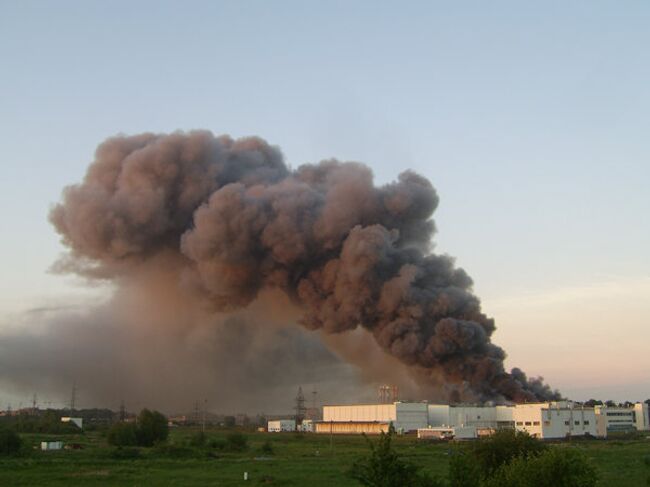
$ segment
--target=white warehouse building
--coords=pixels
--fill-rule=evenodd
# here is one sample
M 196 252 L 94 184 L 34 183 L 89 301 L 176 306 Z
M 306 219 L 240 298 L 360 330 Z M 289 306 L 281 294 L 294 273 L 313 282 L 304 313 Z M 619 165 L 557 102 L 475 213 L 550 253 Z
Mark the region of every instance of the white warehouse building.
M 316 424 L 316 431 L 323 433 L 376 433 L 388 431 L 391 424 L 397 431 L 406 432 L 428 427 L 428 403 L 416 403 L 396 402 L 391 404 L 336 405 L 323 406 L 323 421 Z
M 541 439 L 557 439 L 579 436 L 606 436 L 608 431 L 621 430 L 650 430 L 650 418 L 648 414 L 648 404 L 638 403 L 632 408 L 594 408 L 577 405 L 570 401 L 553 401 L 551 402 L 529 403 L 505 406 L 447 405 L 438 404 L 399 402 L 388 404 L 335 405 L 323 407 L 323 421 L 314 423 L 314 431 L 318 433 L 343 434 L 360 433 L 377 434 L 388 431 L 391 425 L 399 432 L 418 432 L 419 437 L 444 437 L 471 438 L 483 436 L 501 428 L 513 428 Z

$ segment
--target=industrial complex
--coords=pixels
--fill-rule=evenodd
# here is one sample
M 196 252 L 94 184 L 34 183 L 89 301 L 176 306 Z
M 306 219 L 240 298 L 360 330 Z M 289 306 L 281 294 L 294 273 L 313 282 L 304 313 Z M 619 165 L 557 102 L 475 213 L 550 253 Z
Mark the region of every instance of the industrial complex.
M 650 431 L 650 420 L 647 403 L 637 403 L 627 407 L 587 406 L 569 401 L 555 401 L 506 405 L 451 405 L 396 401 L 388 404 L 325 405 L 322 409 L 322 420 L 310 421 L 304 426 L 294 421 L 269 421 L 268 432 L 274 432 L 291 430 L 308 431 L 324 434 L 377 434 L 388 431 L 392 427 L 399 433 L 417 434 L 419 438 L 440 439 L 470 439 L 492 434 L 496 429 L 511 428 L 541 439 L 557 439 L 582 436 L 606 437 L 608 433 L 618 431 Z

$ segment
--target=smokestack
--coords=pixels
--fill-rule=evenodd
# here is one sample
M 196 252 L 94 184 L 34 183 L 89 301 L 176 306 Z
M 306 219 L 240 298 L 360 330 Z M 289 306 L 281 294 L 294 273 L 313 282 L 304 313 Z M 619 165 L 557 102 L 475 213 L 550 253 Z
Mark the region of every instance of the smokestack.
M 282 290 L 302 312 L 300 323 L 308 329 L 343 334 L 363 326 L 384 351 L 407 365 L 423 386 L 443 392 L 449 398 L 532 400 L 558 397 L 541 379 L 528 380 L 518 368 L 509 373 L 504 370 L 505 352 L 490 341 L 495 322 L 481 311 L 479 299 L 471 293 L 472 279 L 447 256 L 431 253 L 435 225 L 431 218 L 439 199 L 429 180 L 409 170 L 400 174 L 395 182 L 376 188 L 371 170 L 363 164 L 330 160 L 288 169 L 279 149 L 256 137 L 236 139 L 200 131 L 165 135 L 148 134 L 112 137 L 100 145 L 82 183 L 65 188 L 62 202 L 53 208 L 49 217 L 70 252 L 56 267 L 94 278 L 112 279 L 117 285 L 153 265 L 173 266 L 177 288 L 198 298 L 214 312 L 227 312 L 249 306 L 262 290 Z

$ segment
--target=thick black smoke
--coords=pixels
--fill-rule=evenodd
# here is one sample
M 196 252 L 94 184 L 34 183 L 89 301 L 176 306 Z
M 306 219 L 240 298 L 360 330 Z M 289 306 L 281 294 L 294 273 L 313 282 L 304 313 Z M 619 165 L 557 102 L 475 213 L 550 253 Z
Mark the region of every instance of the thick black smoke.
M 509 373 L 504 370 L 505 351 L 490 342 L 495 323 L 481 312 L 479 299 L 471 293 L 472 279 L 448 257 L 431 253 L 431 241 L 435 228 L 431 217 L 439 201 L 430 181 L 410 171 L 400 174 L 396 182 L 375 188 L 371 170 L 363 164 L 330 160 L 289 170 L 279 149 L 258 138 L 233 139 L 201 132 L 111 138 L 100 145 L 82 183 L 65 189 L 62 203 L 53 208 L 50 218 L 71 253 L 60 266 L 87 275 L 120 280 L 135 276 L 154 262 L 174 266 L 178 286 L 186 293 L 200 297 L 215 311 L 230 311 L 248 306 L 262 290 L 281 289 L 302 311 L 301 323 L 309 329 L 340 334 L 363 326 L 384 350 L 408 366 L 424 385 L 444 389 L 450 398 L 529 400 L 548 399 L 557 396 L 539 379 L 529 381 L 518 368 Z

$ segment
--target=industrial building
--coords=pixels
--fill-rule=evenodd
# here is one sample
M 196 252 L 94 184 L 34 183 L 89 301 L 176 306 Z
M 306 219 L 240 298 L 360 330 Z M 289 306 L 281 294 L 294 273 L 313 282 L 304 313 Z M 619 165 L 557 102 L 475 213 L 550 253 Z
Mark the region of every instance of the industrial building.
M 382 431 L 388 431 L 390 424 L 399 432 L 415 431 L 420 428 L 426 428 L 429 424 L 427 403 L 395 402 L 391 404 L 336 405 L 323 407 L 323 420 L 316 428 L 317 432 L 338 434 L 353 433 L 378 433 Z
M 404 402 L 396 401 L 389 404 L 323 405 L 323 420 L 314 422 L 311 430 L 317 433 L 338 434 L 376 434 L 389 431 L 391 426 L 399 433 L 417 432 L 419 438 L 441 439 L 446 438 L 466 439 L 475 438 L 491 434 L 498 429 L 509 428 L 524 432 L 541 439 L 557 439 L 582 436 L 606 437 L 610 431 L 650 430 L 650 418 L 647 403 L 637 403 L 630 407 L 586 407 L 570 401 L 555 401 L 509 405 L 492 405 L 488 406 L 431 404 L 424 402 Z
M 648 415 L 648 403 L 637 403 L 630 407 L 595 406 L 595 411 L 599 436 L 605 436 L 609 433 L 615 432 L 646 431 L 650 429 L 650 419 Z
M 597 436 L 596 417 L 594 409 L 575 405 L 568 401 L 556 401 L 552 402 L 519 404 L 511 407 L 515 430 L 526 432 L 532 436 L 543 439 L 556 439 L 577 436 Z

